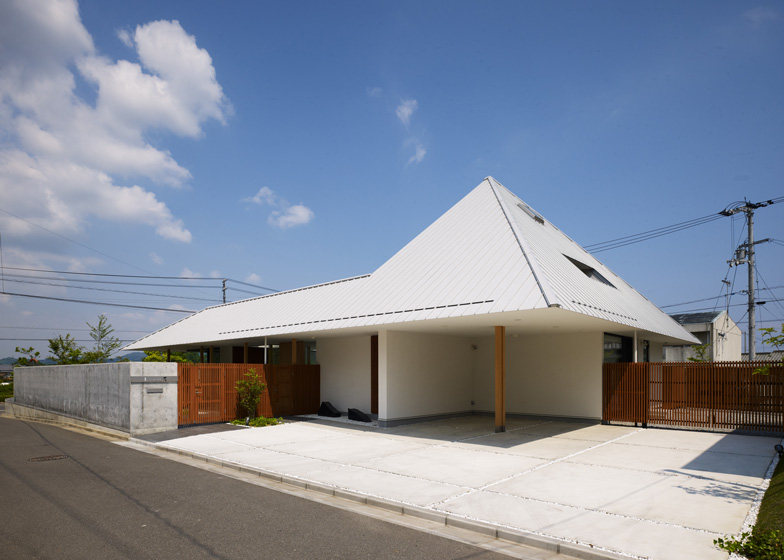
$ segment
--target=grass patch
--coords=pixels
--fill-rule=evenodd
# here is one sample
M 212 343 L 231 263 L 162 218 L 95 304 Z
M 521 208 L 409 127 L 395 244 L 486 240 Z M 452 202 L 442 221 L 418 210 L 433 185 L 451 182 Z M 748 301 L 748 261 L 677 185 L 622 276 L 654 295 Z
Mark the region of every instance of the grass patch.
M 771 479 L 770 485 L 766 492 L 761 505 L 757 521 L 753 532 L 762 531 L 771 531 L 775 530 L 784 531 L 784 460 L 780 460 L 778 465 Z
M 752 533 L 743 533 L 738 537 L 718 538 L 714 542 L 718 547 L 728 552 L 740 554 L 751 560 L 784 560 L 784 460 L 780 460 L 761 503 L 757 521 Z
M 255 418 L 251 418 L 248 425 L 254 427 L 261 427 L 273 425 L 282 424 L 284 419 L 280 418 L 275 418 L 273 417 L 269 418 L 261 416 Z M 239 425 L 245 425 L 245 420 L 243 419 L 232 420 L 230 424 Z
M 0 402 L 4 402 L 8 398 L 13 397 L 13 381 L 7 385 L 0 385 Z

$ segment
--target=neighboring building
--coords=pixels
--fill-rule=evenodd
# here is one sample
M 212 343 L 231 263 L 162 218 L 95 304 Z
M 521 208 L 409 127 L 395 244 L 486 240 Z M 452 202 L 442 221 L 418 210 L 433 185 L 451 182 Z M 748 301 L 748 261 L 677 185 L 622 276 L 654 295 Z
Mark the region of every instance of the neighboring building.
M 6 379 L 10 378 L 10 377 L 13 372 L 13 368 L 14 368 L 13 364 L 0 364 L 0 379 Z
M 376 413 L 382 426 L 424 417 L 475 411 L 497 411 L 505 405 L 508 412 L 600 419 L 602 411 L 602 363 L 661 355 L 664 344 L 695 344 L 697 339 L 506 188 L 490 176 L 373 273 L 208 308 L 132 343 L 125 350 L 211 350 L 212 361 L 257 363 L 265 358 L 282 363 L 318 361 L 321 370 L 320 395 L 342 410 L 352 407 Z
M 775 351 L 763 352 L 756 352 L 756 361 L 775 362 L 784 362 L 784 350 L 773 350 Z M 748 353 L 744 352 L 741 357 L 742 361 L 748 361 L 749 358 Z
M 709 345 L 707 349 L 707 356 L 710 361 L 741 361 L 742 332 L 724 310 L 711 312 L 674 314 L 670 316 L 698 339 L 700 345 Z M 692 345 L 669 345 L 664 347 L 664 361 L 673 362 L 683 362 L 697 356 L 696 352 Z

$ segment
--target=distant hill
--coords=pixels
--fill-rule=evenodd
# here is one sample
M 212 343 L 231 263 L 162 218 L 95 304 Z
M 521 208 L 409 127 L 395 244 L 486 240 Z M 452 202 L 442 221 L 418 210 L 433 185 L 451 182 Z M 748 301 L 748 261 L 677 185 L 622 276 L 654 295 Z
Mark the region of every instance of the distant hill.
M 136 352 L 131 352 L 117 357 L 112 361 L 118 361 L 126 359 L 132 362 L 140 362 L 145 358 L 146 354 L 141 351 Z
M 0 359 L 0 365 L 3 365 L 12 364 L 16 362 L 16 358 L 12 357 L 8 357 Z

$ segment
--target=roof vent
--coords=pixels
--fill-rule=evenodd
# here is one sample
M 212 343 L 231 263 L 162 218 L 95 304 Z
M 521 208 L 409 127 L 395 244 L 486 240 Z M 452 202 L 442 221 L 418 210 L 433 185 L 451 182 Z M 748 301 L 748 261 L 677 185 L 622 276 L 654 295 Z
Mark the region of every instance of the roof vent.
M 566 255 L 564 255 L 570 262 L 588 277 L 594 279 L 611 287 L 615 288 L 615 286 L 608 280 L 596 270 L 588 265 Z
M 530 207 L 523 202 L 519 202 L 517 205 L 521 210 L 537 222 L 541 224 L 545 224 L 544 218 L 538 213 Z

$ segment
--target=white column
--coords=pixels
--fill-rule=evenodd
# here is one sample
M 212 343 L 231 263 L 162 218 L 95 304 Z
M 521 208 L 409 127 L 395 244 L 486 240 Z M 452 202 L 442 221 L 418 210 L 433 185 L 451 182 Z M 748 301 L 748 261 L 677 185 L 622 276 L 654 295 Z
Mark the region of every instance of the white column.
M 638 363 L 638 337 L 637 332 L 635 329 L 633 336 L 633 352 L 632 361 L 636 363 L 637 361 Z
M 388 405 L 388 338 L 386 329 L 380 329 L 378 332 L 378 416 L 379 420 L 385 420 L 389 418 L 390 411 Z

